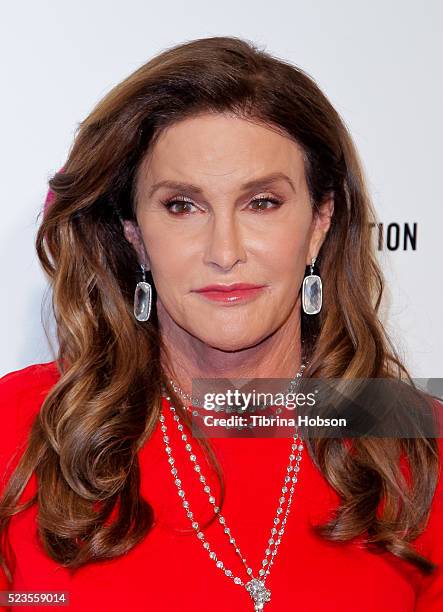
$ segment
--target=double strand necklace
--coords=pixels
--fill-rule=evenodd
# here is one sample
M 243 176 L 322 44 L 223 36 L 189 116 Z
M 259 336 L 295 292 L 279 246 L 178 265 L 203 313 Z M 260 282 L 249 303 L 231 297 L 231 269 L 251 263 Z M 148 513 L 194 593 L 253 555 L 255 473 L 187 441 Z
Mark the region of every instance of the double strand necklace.
M 265 585 L 276 556 L 284 533 L 288 515 L 291 507 L 293 494 L 298 479 L 297 474 L 300 469 L 299 464 L 302 457 L 303 442 L 298 433 L 298 426 L 295 426 L 295 432 L 292 437 L 288 464 L 279 502 L 261 568 L 255 577 L 252 569 L 248 564 L 228 526 L 225 517 L 221 514 L 215 498 L 202 472 L 187 436 L 183 431 L 184 427 L 174 407 L 169 402 L 169 407 L 173 415 L 173 419 L 189 454 L 189 458 L 192 463 L 210 503 L 226 535 L 246 569 L 249 579 L 246 583 L 223 563 L 211 547 L 194 516 L 182 485 L 182 481 L 173 456 L 164 415 L 160 415 L 161 429 L 166 452 L 171 469 L 171 473 L 187 516 L 198 538 L 217 567 L 236 584 L 244 587 L 249 593 L 254 605 L 254 611 L 258 612 L 263 610 L 265 604 L 270 601 L 271 592 Z M 303 369 L 307 366 L 302 365 L 295 378 L 302 376 Z M 281 519 L 285 502 L 287 503 L 284 515 Z M 165 396 L 167 402 L 171 401 L 170 396 Z

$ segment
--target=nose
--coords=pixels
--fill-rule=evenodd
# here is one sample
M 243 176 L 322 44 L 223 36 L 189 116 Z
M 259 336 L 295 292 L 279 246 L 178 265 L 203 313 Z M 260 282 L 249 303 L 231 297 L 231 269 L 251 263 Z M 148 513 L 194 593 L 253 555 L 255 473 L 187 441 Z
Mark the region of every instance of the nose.
M 204 263 L 215 266 L 225 271 L 230 271 L 238 262 L 246 262 L 246 255 L 243 242 L 241 227 L 239 227 L 239 221 L 236 217 L 235 212 L 231 214 L 224 211 L 225 214 L 218 214 L 214 213 L 210 222 L 206 242 L 206 248 L 204 254 Z

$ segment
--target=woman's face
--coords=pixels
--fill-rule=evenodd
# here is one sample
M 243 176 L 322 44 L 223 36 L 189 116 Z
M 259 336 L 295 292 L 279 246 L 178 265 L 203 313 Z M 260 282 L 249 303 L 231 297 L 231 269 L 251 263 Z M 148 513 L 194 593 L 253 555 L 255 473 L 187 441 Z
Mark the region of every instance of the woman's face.
M 318 252 L 327 230 L 333 202 L 328 202 L 326 216 L 314 216 L 308 194 L 301 151 L 294 141 L 266 127 L 229 115 L 207 113 L 183 120 L 165 129 L 143 162 L 137 181 L 136 214 L 138 227 L 125 221 L 125 235 L 135 246 L 141 259 L 151 270 L 158 296 L 157 306 L 160 325 L 166 328 L 178 326 L 203 343 L 222 350 L 231 351 L 254 346 L 277 330 L 291 315 L 300 318 L 300 290 L 306 266 Z M 209 285 L 230 285 L 235 283 L 248 283 L 262 288 L 241 293 L 202 293 L 197 291 Z

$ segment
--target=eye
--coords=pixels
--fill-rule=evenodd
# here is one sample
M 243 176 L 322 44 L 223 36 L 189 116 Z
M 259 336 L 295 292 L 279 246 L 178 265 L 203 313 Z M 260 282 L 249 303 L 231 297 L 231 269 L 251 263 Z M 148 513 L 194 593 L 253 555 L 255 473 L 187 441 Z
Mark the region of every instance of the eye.
M 181 215 L 182 216 L 188 215 L 193 213 L 197 207 L 194 203 L 183 196 L 176 196 L 168 200 L 164 201 L 163 204 L 170 213 L 177 216 Z M 250 203 L 251 209 L 255 212 L 261 212 L 280 207 L 283 203 L 282 201 L 274 197 L 261 197 L 253 199 Z
M 251 200 L 251 205 L 257 204 L 258 206 L 256 208 L 252 208 L 255 212 L 259 212 L 271 209 L 272 208 L 277 208 L 281 206 L 282 202 L 273 197 L 263 197 L 259 198 Z M 267 206 L 264 204 L 269 204 L 270 202 L 271 206 Z
M 184 215 L 192 213 L 191 207 L 196 206 L 192 202 L 184 198 L 180 197 L 176 197 L 172 199 L 164 202 L 163 204 L 171 214 L 178 215 Z

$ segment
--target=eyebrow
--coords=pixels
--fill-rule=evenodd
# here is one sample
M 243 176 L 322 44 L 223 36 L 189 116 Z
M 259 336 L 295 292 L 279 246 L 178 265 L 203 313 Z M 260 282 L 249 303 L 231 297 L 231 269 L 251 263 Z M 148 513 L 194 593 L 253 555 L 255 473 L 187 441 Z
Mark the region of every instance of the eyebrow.
M 294 192 L 296 191 L 292 180 L 287 175 L 282 172 L 276 172 L 244 183 L 241 187 L 242 191 L 253 189 L 264 189 L 270 186 L 275 182 L 283 180 L 288 183 Z M 179 190 L 185 190 L 200 196 L 204 192 L 201 187 L 188 183 L 180 182 L 169 180 L 163 180 L 152 185 L 148 193 L 148 197 L 151 198 L 157 190 L 163 187 Z

